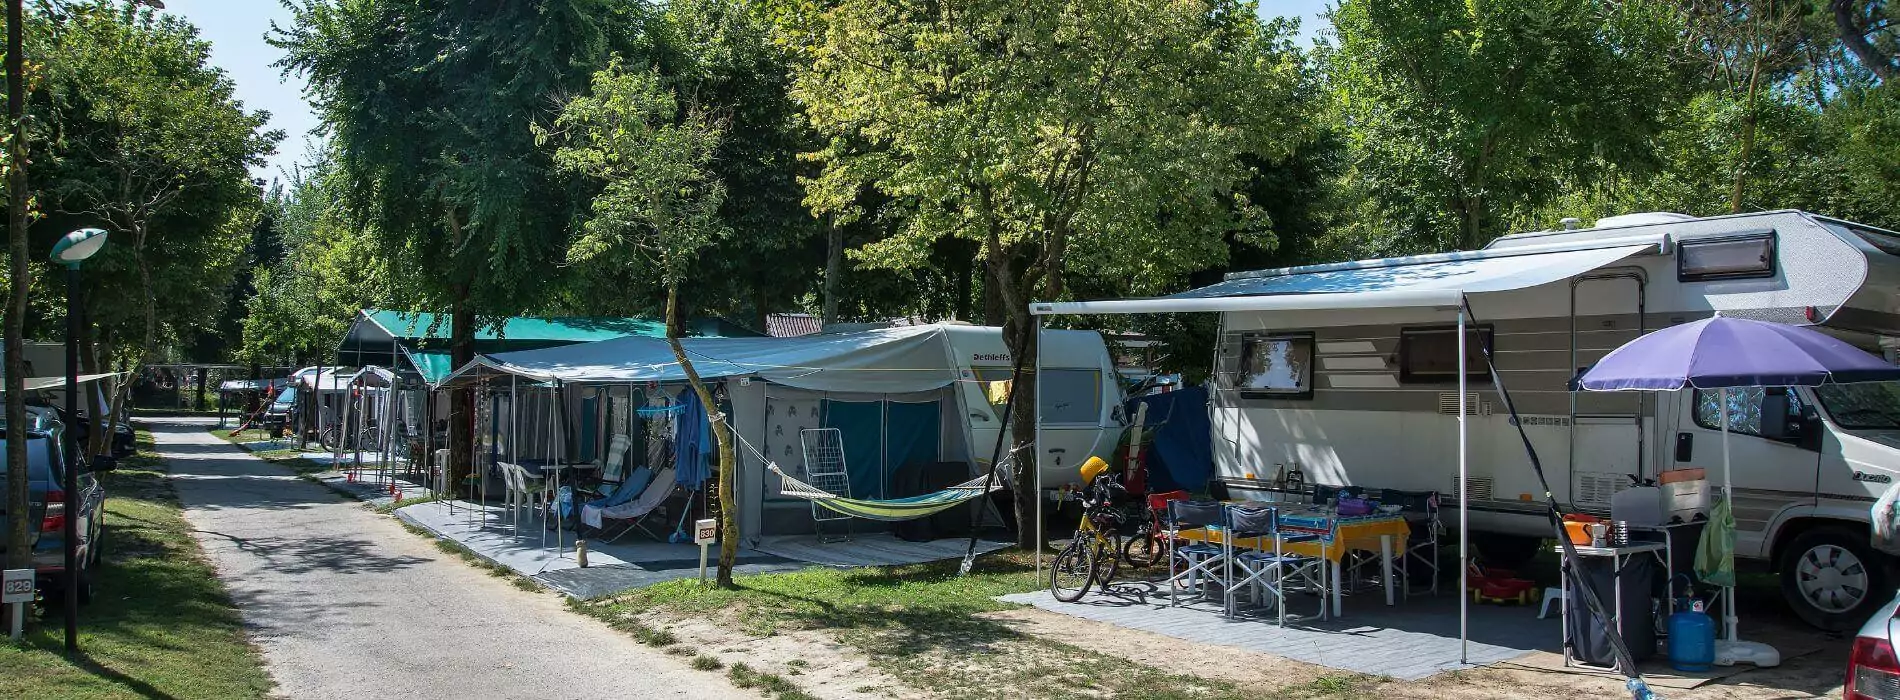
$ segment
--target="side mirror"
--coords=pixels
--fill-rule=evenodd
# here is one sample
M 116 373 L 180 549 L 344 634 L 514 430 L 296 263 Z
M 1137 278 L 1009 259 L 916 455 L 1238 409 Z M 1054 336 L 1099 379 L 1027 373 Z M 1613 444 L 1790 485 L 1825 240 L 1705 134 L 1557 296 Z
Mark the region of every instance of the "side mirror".
M 96 473 L 103 473 L 115 471 L 118 466 L 118 460 L 110 455 L 96 455 L 91 459 L 90 471 Z
M 1770 388 L 1763 393 L 1760 408 L 1760 417 L 1761 433 L 1763 437 L 1776 440 L 1786 440 L 1793 436 L 1789 420 L 1788 401 L 1785 388 Z

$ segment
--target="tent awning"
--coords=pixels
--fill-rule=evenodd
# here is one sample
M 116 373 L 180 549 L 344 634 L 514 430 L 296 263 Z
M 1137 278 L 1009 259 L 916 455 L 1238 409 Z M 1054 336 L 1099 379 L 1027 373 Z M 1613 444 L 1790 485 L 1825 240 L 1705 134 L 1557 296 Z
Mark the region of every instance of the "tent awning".
M 1659 249 L 1660 241 L 1625 241 L 1623 245 L 1564 250 L 1539 250 L 1532 247 L 1367 261 L 1235 275 L 1218 284 L 1161 298 L 1067 302 L 1038 302 L 1030 305 L 1035 315 L 1305 310 L 1407 307 L 1456 307 L 1463 295 L 1529 288 L 1573 277 L 1640 253 Z
M 422 350 L 411 350 L 405 347 L 402 352 L 422 378 L 425 383 L 432 385 L 439 383 L 454 370 L 451 354 L 447 352 Z
M 958 380 L 958 372 L 951 362 L 948 342 L 940 326 L 918 326 L 783 338 L 688 338 L 681 341 L 698 374 L 705 379 L 739 376 L 757 376 L 777 384 L 804 389 L 872 393 L 910 393 L 940 388 Z M 655 338 L 627 337 L 545 349 L 480 355 L 438 384 L 444 386 L 471 384 L 496 375 L 511 375 L 534 381 L 559 381 L 576 384 L 608 384 L 685 381 L 686 377 L 667 341 Z
M 49 377 L 28 377 L 24 379 L 25 390 L 30 391 L 64 389 L 65 377 L 61 376 L 51 376 Z M 95 374 L 82 374 L 77 376 L 77 383 L 84 384 L 116 376 L 114 373 L 97 373 Z

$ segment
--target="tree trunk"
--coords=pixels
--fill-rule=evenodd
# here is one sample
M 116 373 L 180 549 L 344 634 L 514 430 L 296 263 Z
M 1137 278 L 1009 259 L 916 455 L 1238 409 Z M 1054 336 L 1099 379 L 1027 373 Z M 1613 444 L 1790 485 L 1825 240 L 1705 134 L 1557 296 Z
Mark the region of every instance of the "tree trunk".
M 1762 58 L 1757 55 L 1752 64 L 1747 88 L 1746 107 L 1743 124 L 1741 148 L 1734 168 L 1729 206 L 1729 214 L 1741 213 L 1743 205 L 1744 193 L 1755 136 L 1757 120 L 1757 97 L 1758 81 L 1761 71 Z
M 1852 0 L 1832 0 L 1830 5 L 1841 41 L 1855 56 L 1861 65 L 1873 72 L 1883 82 L 1891 79 L 1896 70 L 1891 57 L 1881 54 L 1877 48 L 1867 41 L 1864 28 L 1860 26 L 1855 10 L 1857 3 Z
M 1033 371 L 1025 371 L 1015 382 L 1011 392 L 1013 406 L 1010 424 L 1013 462 L 1016 466 L 1013 488 L 1017 528 L 1017 543 L 1020 548 L 1031 549 L 1042 546 L 1037 537 L 1036 502 L 1042 496 L 1036 488 L 1036 470 L 1040 468 L 1039 454 L 1035 442 L 1037 377 Z M 1005 341 L 1015 360 L 1019 358 L 1025 368 L 1035 367 L 1037 344 L 1033 333 L 1024 333 L 1033 323 L 1017 277 L 1012 271 L 1011 256 L 1002 246 L 999 234 L 993 226 L 986 245 L 985 268 L 999 304 Z
M 9 425 L 26 426 L 25 389 L 24 323 L 31 283 L 28 261 L 28 191 L 24 126 L 23 27 L 23 0 L 7 0 L 7 103 L 10 134 L 7 184 L 9 199 L 9 293 L 4 318 L 4 367 L 5 419 Z M 28 470 L 24 468 L 7 469 L 7 514 L 6 569 L 31 568 L 28 535 Z M 7 440 L 6 459 L 9 465 L 27 464 L 27 440 Z
M 953 294 L 954 298 L 952 312 L 954 319 L 970 323 L 973 314 L 972 301 L 972 291 L 976 265 L 971 257 L 959 257 L 951 272 L 953 276 Z
M 729 425 L 719 411 L 717 401 L 701 379 L 686 353 L 680 340 L 682 334 L 678 309 L 678 284 L 668 284 L 666 308 L 667 340 L 686 377 L 709 417 L 717 446 L 718 460 L 717 482 L 719 511 L 720 549 L 716 579 L 717 586 L 734 588 L 732 573 L 735 564 L 739 537 L 735 499 L 735 453 Z
M 81 332 L 89 335 L 81 338 L 80 353 L 82 371 L 87 374 L 98 374 L 104 372 L 101 368 L 110 366 L 101 362 L 97 342 L 90 336 L 91 328 L 89 322 Z M 104 397 L 96 386 L 89 386 L 84 389 L 87 414 L 92 417 L 107 416 L 108 412 Z M 90 434 L 86 451 L 87 456 L 110 453 L 111 431 L 94 430 Z M 116 393 L 118 386 L 126 382 L 115 378 L 109 378 L 105 385 L 108 392 Z
M 844 235 L 841 227 L 834 222 L 829 228 L 827 239 L 827 256 L 823 295 L 822 325 L 837 324 L 839 303 L 838 292 L 843 272 Z

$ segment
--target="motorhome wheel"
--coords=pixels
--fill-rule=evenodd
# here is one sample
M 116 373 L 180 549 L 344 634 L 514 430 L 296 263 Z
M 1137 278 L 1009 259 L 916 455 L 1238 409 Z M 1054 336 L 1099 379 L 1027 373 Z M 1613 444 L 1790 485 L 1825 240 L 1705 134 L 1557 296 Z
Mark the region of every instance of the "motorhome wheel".
M 1807 623 L 1826 630 L 1845 630 L 1861 625 L 1873 608 L 1887 601 L 1881 591 L 1890 590 L 1888 564 L 1867 545 L 1865 533 L 1858 535 L 1844 528 L 1822 527 L 1800 533 L 1787 546 L 1778 567 L 1783 595 L 1795 612 Z

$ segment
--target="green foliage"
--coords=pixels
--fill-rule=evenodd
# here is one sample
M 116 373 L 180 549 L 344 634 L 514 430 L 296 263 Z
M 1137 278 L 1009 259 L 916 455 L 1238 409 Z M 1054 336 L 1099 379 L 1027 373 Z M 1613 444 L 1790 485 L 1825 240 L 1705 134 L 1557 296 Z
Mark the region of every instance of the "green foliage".
M 559 168 L 600 181 L 603 187 L 590 206 L 590 215 L 567 251 L 570 264 L 642 268 L 671 287 L 677 287 L 693 267 L 695 254 L 727 233 L 720 211 L 727 189 L 708 168 L 721 140 L 721 127 L 695 108 L 682 109 L 672 91 L 665 88 L 656 72 L 646 69 L 629 69 L 616 62 L 594 76 L 590 92 L 568 102 L 550 132 L 541 132 L 562 142 L 554 157 Z
M 418 0 L 309 0 L 293 8 L 294 24 L 275 28 L 270 40 L 288 53 L 281 66 L 308 79 L 311 97 L 330 133 L 350 221 L 368 232 L 388 259 L 398 294 L 411 307 L 432 311 L 461 307 L 492 319 L 536 308 L 550 297 L 548 280 L 563 258 L 566 233 L 584 199 L 553 174 L 552 153 L 537 144 L 531 126 L 552 120 L 560 95 L 578 93 L 614 50 L 631 47 L 650 10 L 645 4 L 594 0 L 486 0 L 445 4 Z
M 247 172 L 271 152 L 282 133 L 263 130 L 268 114 L 246 110 L 235 98 L 230 78 L 209 64 L 209 46 L 191 25 L 176 17 L 104 2 L 65 7 L 55 30 L 50 17 L 35 17 L 33 54 L 44 62 L 32 99 L 38 130 L 32 143 L 33 177 L 43 218 L 32 229 L 35 243 L 47 246 L 65 232 L 86 225 L 112 231 L 111 243 L 86 266 L 88 314 L 108 352 L 121 347 L 137 357 L 159 349 L 156 344 L 214 330 L 259 212 L 259 189 Z M 61 320 L 63 303 L 45 299 L 47 321 Z M 147 324 L 155 338 L 146 342 Z
M 324 154 L 319 154 L 319 161 L 295 174 L 287 191 L 277 193 L 266 203 L 279 227 L 284 252 L 277 262 L 254 270 L 256 292 L 247 301 L 247 313 L 243 321 L 243 357 L 262 364 L 290 361 L 306 363 L 333 350 L 358 309 L 385 307 L 398 303 L 393 291 L 395 274 L 377 242 L 355 226 L 344 204 L 345 186 L 340 173 Z
M 992 272 L 1000 271 L 1006 306 L 1017 316 L 1027 296 L 1058 296 L 1071 254 L 1078 266 L 1125 280 L 1130 291 L 1152 291 L 1176 283 L 1181 274 L 1223 260 L 1228 231 L 1263 238 L 1271 235 L 1255 206 L 1235 193 L 1246 174 L 1241 153 L 1282 154 L 1296 140 L 1303 71 L 1284 25 L 1261 25 L 1250 6 L 1225 2 L 1169 4 L 1122 2 L 1024 3 L 991 1 L 917 8 L 884 0 L 844 1 L 806 18 L 806 59 L 794 91 L 827 144 L 813 155 L 826 169 L 808 184 L 807 202 L 815 212 L 847 221 L 866 214 L 860 196 L 869 190 L 903 203 L 908 214 L 890 237 L 860 247 L 853 256 L 867 266 L 902 269 L 929 265 L 936 240 L 952 236 L 984 245 Z
M 1548 202 L 1571 183 L 1593 180 L 1610 167 L 1643 168 L 1653 138 L 1666 128 L 1664 106 L 1676 99 L 1672 57 L 1682 20 L 1669 8 L 1648 2 L 1607 3 L 1596 0 L 1541 0 L 1534 2 L 1344 0 L 1331 14 L 1338 43 L 1323 58 L 1353 152 L 1348 187 L 1358 191 L 1367 205 L 1355 212 L 1359 224 L 1404 235 L 1403 249 L 1477 248 L 1506 230 L 1512 216 Z

